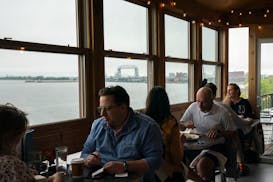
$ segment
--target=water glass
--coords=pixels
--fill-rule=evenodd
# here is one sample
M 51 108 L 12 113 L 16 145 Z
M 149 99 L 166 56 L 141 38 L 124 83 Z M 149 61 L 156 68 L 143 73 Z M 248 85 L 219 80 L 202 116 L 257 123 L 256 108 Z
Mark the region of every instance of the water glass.
M 56 154 L 56 171 L 59 172 L 66 174 L 67 170 L 67 161 L 68 147 L 66 146 L 60 146 L 55 148 Z
M 41 170 L 42 156 L 42 152 L 40 151 L 35 151 L 37 150 L 30 152 L 29 155 L 29 159 L 28 166 L 33 169 L 37 171 L 38 172 L 42 171 Z
M 239 105 L 238 108 L 238 114 L 243 116 L 245 113 L 245 106 L 243 105 Z

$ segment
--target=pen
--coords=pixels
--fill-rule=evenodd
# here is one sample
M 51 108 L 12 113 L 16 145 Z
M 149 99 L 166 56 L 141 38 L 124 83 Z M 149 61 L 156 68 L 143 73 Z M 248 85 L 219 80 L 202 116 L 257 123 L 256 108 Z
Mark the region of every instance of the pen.
M 92 155 L 98 159 L 100 158 L 97 154 L 93 153 L 89 154 Z

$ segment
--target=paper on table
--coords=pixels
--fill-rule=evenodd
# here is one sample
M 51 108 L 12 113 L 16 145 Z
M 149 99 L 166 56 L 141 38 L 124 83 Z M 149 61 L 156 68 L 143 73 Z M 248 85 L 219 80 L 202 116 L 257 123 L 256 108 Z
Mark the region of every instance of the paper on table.
M 92 178 L 96 177 L 97 175 L 103 173 L 104 172 L 104 168 L 101 168 L 96 171 L 92 173 Z
M 115 174 L 115 177 L 128 177 L 128 173 L 121 173 L 119 174 Z
M 185 133 L 190 134 L 202 135 L 206 135 L 206 134 L 202 132 L 197 130 L 196 128 L 192 129 L 191 128 L 187 128 L 183 131 L 180 132 L 183 134 Z
M 104 168 L 101 168 L 96 171 L 92 173 L 92 178 L 94 178 L 98 175 L 104 172 Z M 119 174 L 115 174 L 115 177 L 128 177 L 128 173 L 121 173 Z

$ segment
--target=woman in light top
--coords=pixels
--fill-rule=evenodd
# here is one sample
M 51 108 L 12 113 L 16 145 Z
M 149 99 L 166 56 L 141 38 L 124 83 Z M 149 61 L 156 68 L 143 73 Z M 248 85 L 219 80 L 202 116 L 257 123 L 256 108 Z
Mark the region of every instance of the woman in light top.
M 0 181 L 15 182 L 28 182 L 35 181 L 35 171 L 28 168 L 26 164 L 17 157 L 16 149 L 21 140 L 24 135 L 27 128 L 28 121 L 24 112 L 9 104 L 10 105 L 0 105 Z M 49 177 L 47 181 L 60 182 L 64 181 L 63 175 L 59 173 L 55 173 L 54 175 Z

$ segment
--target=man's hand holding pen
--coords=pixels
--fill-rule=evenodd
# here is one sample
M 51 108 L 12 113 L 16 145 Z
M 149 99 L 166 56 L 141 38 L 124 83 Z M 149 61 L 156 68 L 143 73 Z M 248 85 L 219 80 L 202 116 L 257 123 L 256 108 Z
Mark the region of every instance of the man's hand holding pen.
M 86 157 L 86 158 L 84 162 L 85 164 L 85 166 L 89 167 L 93 166 L 100 165 L 101 161 L 101 158 L 99 153 L 98 152 L 94 152 L 90 154 Z

